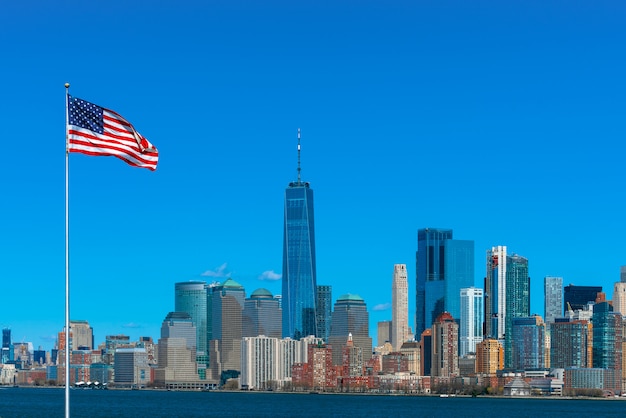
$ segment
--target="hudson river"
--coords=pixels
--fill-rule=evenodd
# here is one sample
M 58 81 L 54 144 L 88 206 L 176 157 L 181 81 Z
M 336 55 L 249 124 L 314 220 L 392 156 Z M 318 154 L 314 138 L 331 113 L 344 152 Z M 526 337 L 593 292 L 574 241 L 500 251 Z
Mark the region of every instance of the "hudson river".
M 622 417 L 626 415 L 626 400 L 570 400 L 533 398 L 529 399 L 508 399 L 484 397 L 472 398 L 453 397 L 449 398 L 409 396 L 322 394 L 248 393 L 228 392 L 172 392 L 148 390 L 132 391 L 104 390 L 71 390 L 70 400 L 72 417 L 108 418 L 207 417 L 341 417 L 482 417 L 538 417 L 543 416 L 555 418 L 576 417 Z M 0 418 L 64 418 L 64 389 L 0 388 Z

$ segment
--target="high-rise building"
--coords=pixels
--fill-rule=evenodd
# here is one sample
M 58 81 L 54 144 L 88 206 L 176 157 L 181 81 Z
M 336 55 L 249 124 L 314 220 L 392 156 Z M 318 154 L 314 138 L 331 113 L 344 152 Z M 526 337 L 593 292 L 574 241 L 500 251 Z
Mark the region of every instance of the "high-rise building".
M 563 309 L 563 281 L 562 277 L 556 277 L 546 276 L 544 279 L 544 313 L 546 328 L 548 331 L 552 323 L 554 323 L 556 318 L 562 317 Z
M 352 294 L 344 294 L 336 300 L 332 316 L 331 331 L 329 338 L 329 343 L 333 348 L 333 352 L 332 356 L 334 365 L 342 365 L 342 353 L 341 348 L 348 339 L 351 333 L 354 346 L 361 348 L 363 353 L 363 360 L 366 364 L 370 359 L 372 354 L 372 339 L 369 335 L 369 316 L 365 302 L 360 296 Z
M 408 278 L 406 264 L 395 264 L 394 269 L 392 283 L 392 328 L 391 343 L 394 351 L 399 351 L 402 344 L 408 339 Z
M 474 286 L 474 242 L 467 240 L 454 240 L 451 229 L 426 228 L 418 230 L 418 249 L 416 255 L 416 318 L 415 332 L 417 339 L 425 329 L 431 325 L 442 312 L 447 311 L 457 320 L 460 316 L 460 289 Z
M 512 358 L 512 368 L 516 370 L 533 370 L 545 368 L 545 326 L 540 316 L 533 316 L 531 317 L 512 317 L 512 342 L 511 346 Z
M 614 311 L 619 313 L 624 316 L 626 315 L 626 282 L 620 282 L 614 282 L 614 288 L 612 300 L 613 304 Z
M 196 329 L 196 349 L 200 355 L 206 355 L 208 341 L 207 332 L 207 322 L 210 317 L 207 311 L 207 283 L 203 281 L 190 281 L 175 283 L 175 312 L 186 312 L 191 317 Z
M 626 282 L 626 266 L 621 266 L 620 269 L 620 281 L 622 282 Z
M 461 289 L 460 294 L 460 304 L 461 302 L 459 333 L 459 355 L 462 357 L 469 353 L 475 352 L 477 344 L 483 340 L 483 332 L 482 325 L 484 317 L 483 310 L 484 306 L 483 301 L 483 290 L 475 287 Z
M 497 246 L 487 251 L 486 258 L 486 269 L 484 302 L 485 306 L 484 310 L 485 314 L 485 338 L 493 338 L 503 342 L 505 334 L 506 302 L 506 268 L 507 250 L 506 246 Z
M 145 348 L 138 348 L 124 348 L 116 350 L 114 362 L 114 380 L 116 387 L 138 388 L 147 386 L 151 382 L 150 371 L 150 366 L 148 360 L 148 355 Z
M 310 335 L 317 335 L 316 322 L 316 261 L 314 223 L 314 211 L 313 192 L 308 182 L 301 181 L 300 152 L 300 132 L 298 128 L 298 158 L 297 181 L 291 182 L 285 191 L 282 290 L 283 337 L 290 337 L 296 339 Z
M 608 302 L 604 302 L 596 303 L 593 307 L 593 347 L 592 351 L 593 355 L 593 367 L 598 368 L 614 370 L 616 372 L 615 381 L 610 386 L 621 392 L 623 359 L 622 356 L 623 320 L 621 315 L 613 311 L 612 307 Z
M 432 363 L 431 370 L 432 376 L 447 377 L 459 376 L 458 357 L 458 325 L 449 313 L 443 311 L 432 325 Z
M 377 324 L 377 346 L 380 347 L 386 343 L 390 343 L 392 338 L 392 321 L 387 320 L 385 321 L 379 321 Z
M 571 320 L 568 318 L 556 318 L 554 323 L 550 326 L 550 367 L 564 369 L 573 367 L 580 368 L 588 368 L 592 367 L 591 358 L 588 358 L 588 351 L 592 344 L 592 340 L 591 325 L 589 321 L 583 320 Z
M 14 361 L 14 354 L 13 345 L 11 339 L 11 329 L 7 328 L 3 328 L 2 333 L 2 344 L 1 351 L 0 355 L 1 363 L 5 364 L 10 361 Z
M 602 292 L 602 286 L 579 286 L 570 284 L 570 285 L 564 287 L 564 315 L 570 308 L 575 311 L 580 309 L 581 310 L 585 309 L 589 303 L 595 302 L 598 294 Z
M 495 375 L 498 370 L 502 370 L 504 366 L 504 350 L 502 344 L 497 340 L 492 338 L 488 338 L 477 344 L 476 352 L 476 373 L 483 375 Z
M 342 376 L 348 377 L 349 376 L 362 376 L 364 371 L 363 352 L 362 348 L 354 345 L 351 334 L 349 333 L 347 342 L 342 346 Z
M 593 308 L 593 317 L 592 321 L 593 327 L 593 367 L 600 368 L 621 369 L 621 362 L 622 322 L 621 316 L 615 312 L 610 304 L 606 302 L 596 303 Z
M 70 327 L 72 342 L 72 350 L 83 349 L 88 349 L 90 350 L 94 348 L 94 344 L 93 329 L 86 320 L 71 320 L 70 323 Z
M 157 366 L 154 373 L 155 386 L 166 388 L 190 387 L 199 387 L 200 382 L 196 360 L 196 327 L 190 315 L 185 312 L 169 312 L 162 324 L 160 337 L 158 341 Z
M 275 299 L 270 291 L 263 288 L 254 291 L 249 298 L 245 299 L 243 311 L 243 337 L 254 337 L 262 335 L 268 337 L 281 338 L 282 334 L 282 313 L 279 305 L 279 301 Z
M 195 362 L 196 356 L 196 346 L 197 342 L 196 335 L 197 335 L 195 323 L 191 317 L 187 312 L 169 312 L 161 326 L 161 338 L 181 338 L 185 339 L 187 349 L 191 350 L 193 354 L 192 358 Z
M 530 317 L 530 278 L 528 274 L 528 260 L 524 257 L 514 254 L 508 256 L 506 246 L 497 246 L 487 251 L 487 274 L 485 280 L 485 337 L 495 338 L 503 342 L 505 355 L 504 363 L 506 368 L 512 367 L 512 319 L 516 317 Z
M 242 389 L 259 390 L 275 389 L 271 384 L 276 384 L 280 378 L 279 373 L 279 369 L 280 363 L 278 358 L 279 350 L 279 339 L 265 336 L 255 336 L 253 337 L 244 337 L 241 346 L 241 381 Z
M 316 318 L 318 336 L 327 342 L 330 333 L 332 310 L 332 286 L 328 285 L 317 285 L 316 290 Z
M 212 377 L 216 377 L 229 370 L 240 371 L 241 357 L 241 345 L 243 330 L 243 323 L 242 318 L 245 295 L 245 291 L 242 285 L 241 285 L 229 277 L 224 283 L 213 288 L 212 299 L 212 324 L 213 346 L 219 354 L 219 358 L 215 361 L 211 360 Z

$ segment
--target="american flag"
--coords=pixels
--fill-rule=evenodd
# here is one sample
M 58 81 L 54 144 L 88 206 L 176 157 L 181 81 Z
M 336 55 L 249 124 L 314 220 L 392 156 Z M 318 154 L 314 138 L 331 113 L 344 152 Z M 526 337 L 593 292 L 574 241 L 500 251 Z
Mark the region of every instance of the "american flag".
M 75 97 L 68 95 L 68 151 L 97 156 L 115 156 L 133 166 L 147 168 L 153 171 L 156 170 L 158 159 L 158 150 L 132 126 L 129 122 L 116 112 Z

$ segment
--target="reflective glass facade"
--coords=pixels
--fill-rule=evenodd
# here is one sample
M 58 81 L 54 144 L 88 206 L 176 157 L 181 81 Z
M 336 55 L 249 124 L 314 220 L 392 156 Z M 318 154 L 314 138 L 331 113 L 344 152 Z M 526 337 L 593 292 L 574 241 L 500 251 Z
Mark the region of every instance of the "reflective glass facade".
M 513 366 L 512 350 L 513 318 L 526 317 L 530 317 L 530 278 L 528 272 L 528 260 L 524 257 L 515 254 L 507 257 L 506 284 L 506 302 L 505 331 L 505 342 L 504 346 L 505 352 L 505 369 Z
M 551 323 L 555 322 L 555 319 L 561 317 L 563 310 L 563 279 L 560 277 L 544 277 L 544 318 L 548 330 Z
M 512 352 L 512 368 L 519 371 L 526 370 L 540 369 L 545 367 L 545 327 L 540 317 L 516 317 L 511 319 L 512 325 L 513 343 L 511 348 Z
M 206 354 L 208 341 L 207 336 L 207 290 L 206 283 L 202 281 L 190 281 L 186 282 L 175 283 L 175 311 L 188 313 L 195 326 L 197 334 L 196 339 L 196 350 L 202 354 Z
M 484 305 L 483 298 L 483 289 L 473 288 L 461 289 L 460 296 L 461 310 L 459 328 L 459 356 L 463 356 L 469 353 L 476 352 L 476 345 L 483 340 L 483 332 L 482 325 L 484 317 L 483 310 Z
M 474 286 L 474 242 L 466 240 L 453 240 L 452 230 L 448 229 L 426 228 L 418 230 L 418 250 L 416 256 L 416 337 L 419 337 L 424 330 L 432 325 L 440 314 L 447 310 L 456 320 L 460 319 L 460 289 Z
M 283 337 L 290 337 L 296 339 L 310 335 L 317 335 L 316 318 L 316 262 L 315 251 L 313 191 L 309 186 L 309 182 L 292 182 L 285 191 L 282 290 L 283 330 Z
M 328 285 L 317 285 L 316 305 L 317 327 L 318 336 L 327 342 L 330 334 L 332 307 L 332 286 Z

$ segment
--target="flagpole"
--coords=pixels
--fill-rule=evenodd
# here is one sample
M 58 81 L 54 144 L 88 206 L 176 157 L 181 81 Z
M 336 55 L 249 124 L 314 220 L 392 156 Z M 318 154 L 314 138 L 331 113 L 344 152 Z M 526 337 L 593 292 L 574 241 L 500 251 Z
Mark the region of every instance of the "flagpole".
M 65 168 L 65 418 L 70 418 L 70 346 L 69 342 L 70 326 L 69 299 L 69 210 L 68 197 L 69 183 L 68 179 L 69 175 L 69 148 L 68 125 L 69 121 L 68 116 L 68 100 L 70 83 L 65 83 L 66 93 L 65 103 L 66 123 L 65 129 L 66 131 L 66 145 Z

